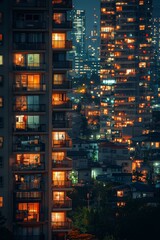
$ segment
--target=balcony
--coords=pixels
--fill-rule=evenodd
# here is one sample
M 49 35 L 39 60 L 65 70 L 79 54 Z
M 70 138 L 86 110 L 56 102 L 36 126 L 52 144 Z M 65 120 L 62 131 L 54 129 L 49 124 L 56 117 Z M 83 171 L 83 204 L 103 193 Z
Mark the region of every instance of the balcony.
M 59 23 L 58 23 L 55 21 L 53 21 L 52 24 L 52 26 L 54 30 L 57 29 L 64 29 L 64 30 L 68 29 L 68 30 L 72 29 L 72 22 L 71 21 L 67 21 Z
M 13 151 L 16 152 L 29 152 L 33 153 L 35 152 L 37 153 L 46 151 L 45 150 L 45 144 L 43 143 L 35 144 L 30 141 L 21 141 L 21 142 L 13 144 Z
M 72 200 L 68 198 L 66 199 L 68 200 L 53 200 L 53 207 L 52 208 L 53 210 L 58 209 L 67 209 L 71 210 L 72 208 Z
M 21 1 L 14 0 L 13 2 L 13 6 L 17 8 L 23 8 L 21 7 L 27 8 L 25 7 L 30 8 L 30 7 L 33 8 L 44 8 L 46 7 L 46 3 L 45 1 L 37 0 L 31 0 L 33 1 L 29 0 L 19 0 Z
M 72 0 L 52 0 L 52 5 L 54 9 L 67 9 L 65 8 L 69 9 L 72 9 Z
M 26 191 L 22 192 L 24 191 L 19 191 L 14 193 L 14 199 L 17 201 L 15 202 L 20 201 L 25 201 L 29 202 L 34 201 L 32 202 L 37 201 L 41 201 L 42 199 L 42 192 L 38 191 L 37 192 L 35 191 L 30 192 L 32 191 L 24 192 Z
M 58 100 L 57 102 L 55 101 L 53 101 L 52 105 L 54 111 L 54 109 L 57 110 L 58 109 L 67 110 L 71 109 L 72 111 L 72 102 L 70 101 L 63 102 L 58 104 Z
M 72 168 L 72 160 L 71 159 L 66 157 L 64 160 L 52 160 L 52 168 L 57 168 L 55 169 L 60 168 L 58 169 L 65 168 Z
M 72 69 L 72 62 L 70 61 L 55 61 L 57 62 L 53 62 L 53 71 L 56 70 L 65 70 L 66 69 L 67 70 Z
M 70 120 L 62 120 L 64 121 L 58 120 L 60 121 L 56 120 L 53 120 L 52 123 L 52 128 L 55 129 L 60 129 L 71 128 L 72 126 L 72 124 Z
M 52 142 L 52 146 L 53 150 L 55 148 L 71 148 L 72 146 L 72 141 L 70 140 L 53 140 Z
M 71 50 L 72 48 L 72 41 L 68 40 L 64 41 L 66 40 L 53 40 L 52 45 L 52 46 L 53 51 L 55 48 L 56 52 L 58 50 Z
M 54 90 L 65 89 L 72 89 L 72 81 L 68 80 L 65 81 L 57 83 L 59 82 L 57 82 L 52 85 L 52 89 Z
M 13 111 L 16 112 L 28 112 L 26 113 L 31 112 L 45 112 L 45 104 L 15 104 L 13 107 Z
M 31 223 L 36 223 L 43 222 L 44 220 L 44 214 L 40 213 L 31 212 L 26 210 L 18 210 L 16 211 L 15 220 L 16 222 Z
M 16 83 L 18 84 L 13 84 L 13 91 L 24 92 L 45 92 L 46 90 L 46 84 L 36 84 L 38 85 L 34 84 L 32 85 L 30 84 L 26 85 L 28 84 L 24 85 L 23 83 Z
M 22 171 L 32 171 L 30 172 L 35 171 L 42 171 L 46 168 L 45 167 L 44 163 L 32 164 L 25 164 L 21 163 L 23 164 L 14 164 L 13 167 L 13 171 L 17 172 Z
M 46 29 L 46 21 L 25 21 L 19 20 L 17 19 L 13 24 L 13 29 Z
M 46 44 L 44 43 L 23 43 L 19 42 L 21 43 L 13 43 L 13 49 L 16 50 L 45 50 L 46 48 Z
M 43 189 L 43 184 L 41 180 L 41 182 L 39 181 L 34 180 L 34 181 L 27 182 L 25 181 L 22 182 L 18 181 L 15 182 L 14 190 L 19 191 L 26 191 L 26 190 L 28 191 L 39 190 L 39 191 Z
M 68 221 L 59 222 L 61 221 L 55 222 L 56 221 L 52 222 L 52 231 L 62 231 L 60 232 L 65 231 L 67 231 L 72 229 L 72 222 L 68 220 Z
M 44 71 L 46 68 L 46 64 L 38 64 L 37 66 L 37 64 L 29 66 L 30 65 L 19 65 L 13 64 L 13 70 L 16 71 Z
M 72 186 L 72 182 L 69 180 L 53 180 L 52 183 L 52 187 L 55 188 L 71 188 Z
M 27 124 L 23 122 L 21 123 L 16 123 L 16 126 L 12 129 L 14 129 L 14 132 L 46 132 L 46 124 Z

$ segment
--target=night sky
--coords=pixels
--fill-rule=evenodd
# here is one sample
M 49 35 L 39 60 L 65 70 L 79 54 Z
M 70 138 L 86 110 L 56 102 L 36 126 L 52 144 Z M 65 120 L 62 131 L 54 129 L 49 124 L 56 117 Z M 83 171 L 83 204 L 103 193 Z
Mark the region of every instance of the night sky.
M 94 8 L 96 9 L 96 13 L 99 17 L 100 15 L 100 0 L 73 0 L 73 2 L 75 9 L 85 10 L 86 12 L 86 26 L 87 34 L 89 34 L 91 29 L 92 29 L 93 25 L 93 16 Z M 153 16 L 156 17 L 160 16 L 160 0 L 153 0 Z

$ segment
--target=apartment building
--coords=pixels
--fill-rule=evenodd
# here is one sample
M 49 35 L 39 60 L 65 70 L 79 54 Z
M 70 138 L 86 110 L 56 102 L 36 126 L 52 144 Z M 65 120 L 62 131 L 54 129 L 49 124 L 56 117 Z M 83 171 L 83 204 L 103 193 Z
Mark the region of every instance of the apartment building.
M 152 24 L 151 20 L 152 14 L 152 0 L 101 0 L 101 71 L 100 75 L 101 79 L 101 137 L 109 139 L 118 142 L 128 142 L 131 137 L 141 133 L 149 124 L 151 115 L 151 111 L 150 106 L 153 99 L 152 96 L 153 95 L 152 91 L 151 66 L 153 54 L 152 53 L 152 43 L 151 28 Z
M 0 210 L 7 220 L 6 225 L 13 233 L 16 240 L 26 240 L 28 239 L 37 240 L 41 239 L 52 240 L 66 239 L 66 234 L 71 228 L 71 222 L 66 213 L 72 208 L 72 201 L 68 198 L 67 194 L 71 189 L 71 182 L 69 178 L 69 173 L 72 168 L 72 160 L 66 157 L 66 151 L 71 148 L 72 142 L 68 134 L 68 130 L 71 129 L 70 114 L 72 106 L 67 94 L 71 89 L 71 84 L 68 73 L 72 67 L 72 63 L 67 60 L 67 52 L 72 49 L 72 43 L 68 38 L 68 33 L 72 27 L 72 23 L 68 19 L 68 13 L 72 8 L 72 0 L 2 0 L 0 3 Z

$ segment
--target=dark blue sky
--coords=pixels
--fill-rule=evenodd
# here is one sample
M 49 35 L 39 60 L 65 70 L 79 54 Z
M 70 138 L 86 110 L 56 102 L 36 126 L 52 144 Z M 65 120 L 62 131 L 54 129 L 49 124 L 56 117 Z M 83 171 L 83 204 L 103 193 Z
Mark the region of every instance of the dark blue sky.
M 73 4 L 75 8 L 75 9 L 84 10 L 86 11 L 86 25 L 87 35 L 90 31 L 91 28 L 92 30 L 93 22 L 94 18 L 93 20 L 94 7 L 96 12 L 96 13 L 99 17 L 100 15 L 100 0 L 73 0 Z
M 76 10 L 77 9 L 81 9 L 86 11 L 86 24 L 87 34 L 89 33 L 92 28 L 93 24 L 93 17 L 94 7 L 96 10 L 96 12 L 99 17 L 100 13 L 100 0 L 73 0 L 73 4 Z M 160 0 L 153 0 L 153 12 L 155 17 L 160 17 Z

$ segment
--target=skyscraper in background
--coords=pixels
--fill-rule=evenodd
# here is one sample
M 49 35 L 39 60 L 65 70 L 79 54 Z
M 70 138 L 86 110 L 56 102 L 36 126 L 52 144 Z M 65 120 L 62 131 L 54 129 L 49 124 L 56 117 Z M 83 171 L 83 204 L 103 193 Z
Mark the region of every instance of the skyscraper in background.
M 84 72 L 84 68 L 85 52 L 85 39 L 86 31 L 85 27 L 86 23 L 85 11 L 83 10 L 78 10 L 74 9 L 71 14 L 71 18 L 73 22 L 73 30 L 71 34 L 73 42 L 73 49 L 71 54 L 74 60 L 73 63 L 73 76 L 78 77 L 82 76 Z
M 101 138 L 108 138 L 118 142 L 127 142 L 133 136 L 140 134 L 149 127 L 151 114 L 151 105 L 153 98 L 151 72 L 151 65 L 153 56 L 152 49 L 151 25 L 152 11 L 152 0 L 101 0 L 101 71 L 100 75 L 101 79 Z
M 67 194 L 71 189 L 71 182 L 69 179 L 69 172 L 71 169 L 71 160 L 66 157 L 67 149 L 71 148 L 72 141 L 68 135 L 68 131 L 71 127 L 69 113 L 72 109 L 71 103 L 66 93 L 71 90 L 71 84 L 68 78 L 68 72 L 72 66 L 71 62 L 66 60 L 67 51 L 71 50 L 72 46 L 71 42 L 67 37 L 67 33 L 71 30 L 72 26 L 71 21 L 68 20 L 67 14 L 72 8 L 72 0 L 42 0 L 44 1 L 34 0 L 27 1 L 21 0 L 6 1 L 0 1 L 0 123 L 1 132 L 0 137 L 0 208 L 2 213 L 7 220 L 6 224 L 9 229 L 13 231 L 16 240 L 32 239 L 37 240 L 66 239 L 66 235 L 71 226 L 71 222 L 67 217 L 67 211 L 71 210 L 71 199 L 68 198 Z

